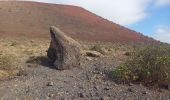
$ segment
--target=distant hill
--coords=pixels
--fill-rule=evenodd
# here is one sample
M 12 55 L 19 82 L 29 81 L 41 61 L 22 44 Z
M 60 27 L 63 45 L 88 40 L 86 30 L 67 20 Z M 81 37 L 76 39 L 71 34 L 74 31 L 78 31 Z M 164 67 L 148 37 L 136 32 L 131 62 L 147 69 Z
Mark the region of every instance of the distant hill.
M 78 39 L 94 41 L 111 42 L 122 42 L 147 43 L 151 43 L 156 41 L 152 39 L 144 36 L 134 31 L 109 21 L 94 14 L 82 8 L 74 6 L 65 5 L 53 4 L 39 3 L 35 2 L 17 1 L 0 1 L 0 35 L 3 36 L 18 36 L 23 34 L 29 36 L 29 37 L 42 38 L 49 38 L 49 27 L 52 25 L 59 27 L 61 29 L 69 35 L 74 38 L 78 38 Z

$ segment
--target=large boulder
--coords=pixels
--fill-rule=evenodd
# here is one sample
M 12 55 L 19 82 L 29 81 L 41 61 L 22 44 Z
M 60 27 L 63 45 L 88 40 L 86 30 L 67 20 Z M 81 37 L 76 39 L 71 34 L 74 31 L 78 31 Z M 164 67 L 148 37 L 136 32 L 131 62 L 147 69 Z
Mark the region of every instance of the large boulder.
M 51 37 L 51 41 L 50 46 L 48 50 L 47 55 L 49 58 L 53 63 L 56 68 L 60 70 L 68 69 L 73 67 L 78 66 L 80 65 L 80 61 L 81 51 L 80 47 L 81 47 L 79 43 L 70 37 L 69 37 L 63 32 L 59 29 L 53 26 L 51 26 L 50 29 Z

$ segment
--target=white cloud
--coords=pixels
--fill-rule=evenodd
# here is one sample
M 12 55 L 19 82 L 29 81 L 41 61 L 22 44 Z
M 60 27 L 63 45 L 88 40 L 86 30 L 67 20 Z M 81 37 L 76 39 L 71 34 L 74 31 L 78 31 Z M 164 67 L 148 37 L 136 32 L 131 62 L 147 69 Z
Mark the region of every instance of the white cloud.
M 170 0 L 156 0 L 155 5 L 156 6 L 165 6 L 170 5 Z
M 162 42 L 170 43 L 170 26 L 159 26 L 156 30 L 153 36 L 153 38 L 154 38 L 161 41 Z
M 131 25 L 139 21 L 140 21 L 146 17 L 147 17 L 148 13 L 147 15 L 146 9 L 149 5 L 149 3 L 153 0 L 28 0 L 30 1 L 34 1 L 47 2 L 54 3 L 69 4 L 73 5 L 80 6 L 94 13 L 107 19 L 122 25 Z

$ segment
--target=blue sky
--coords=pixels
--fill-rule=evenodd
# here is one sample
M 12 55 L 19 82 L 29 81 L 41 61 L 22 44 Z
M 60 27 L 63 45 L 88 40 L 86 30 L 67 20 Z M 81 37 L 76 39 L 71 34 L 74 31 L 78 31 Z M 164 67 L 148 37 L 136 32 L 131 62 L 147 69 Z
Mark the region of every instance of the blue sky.
M 166 5 L 168 6 L 163 6 L 159 8 L 154 9 L 152 8 L 148 9 L 148 10 L 150 13 L 150 15 L 146 18 L 143 19 L 138 22 L 128 26 L 126 26 L 138 32 L 140 32 L 146 35 L 154 38 L 161 41 L 165 42 L 170 43 L 170 5 Z
M 153 38 L 161 41 L 164 42 L 170 43 L 170 0 L 27 0 L 30 1 L 34 1 L 52 3 L 63 4 L 74 5 L 82 7 L 92 12 L 109 20 L 119 24 L 127 27 L 148 36 L 153 37 Z

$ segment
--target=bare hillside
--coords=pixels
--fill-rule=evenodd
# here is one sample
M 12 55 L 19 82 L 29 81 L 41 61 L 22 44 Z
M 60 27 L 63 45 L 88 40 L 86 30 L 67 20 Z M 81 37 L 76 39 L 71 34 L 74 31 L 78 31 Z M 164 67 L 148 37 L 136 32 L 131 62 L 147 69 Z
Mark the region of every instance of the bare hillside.
M 60 28 L 69 35 L 75 38 L 86 40 L 98 41 L 109 42 L 141 42 L 150 43 L 155 41 L 153 40 L 133 31 L 119 25 L 111 22 L 96 15 L 82 8 L 74 6 L 52 4 L 49 4 L 32 2 L 16 1 L 0 1 L 0 35 L 3 36 L 11 36 L 26 35 L 32 37 L 45 38 L 49 38 L 49 35 L 48 28 L 52 25 L 56 26 Z

